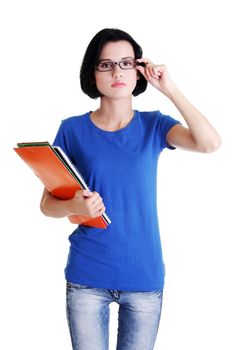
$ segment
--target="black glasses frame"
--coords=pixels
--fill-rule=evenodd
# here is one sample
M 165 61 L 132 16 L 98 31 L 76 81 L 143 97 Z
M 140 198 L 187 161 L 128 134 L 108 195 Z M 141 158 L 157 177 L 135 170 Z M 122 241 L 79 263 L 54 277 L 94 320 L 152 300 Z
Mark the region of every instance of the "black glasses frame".
M 128 70 L 133 69 L 138 65 L 140 65 L 141 64 L 134 59 L 125 59 L 127 60 L 122 60 L 118 62 L 108 61 L 103 60 L 98 62 L 96 66 L 95 67 L 96 70 L 100 72 L 104 72 L 111 71 L 117 66 L 115 65 L 119 65 L 119 67 L 123 70 Z M 110 69 L 108 69 L 102 70 L 98 69 L 98 65 L 103 62 L 103 63 L 105 62 L 109 64 L 111 64 L 111 65 Z M 125 67 L 122 66 L 123 61 L 124 62 L 134 62 L 134 66 L 129 68 Z

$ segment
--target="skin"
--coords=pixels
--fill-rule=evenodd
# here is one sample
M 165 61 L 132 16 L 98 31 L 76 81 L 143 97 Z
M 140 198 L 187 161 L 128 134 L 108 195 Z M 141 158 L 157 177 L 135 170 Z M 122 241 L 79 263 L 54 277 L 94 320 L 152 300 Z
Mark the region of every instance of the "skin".
M 140 71 L 150 84 L 170 99 L 179 111 L 188 126 L 176 125 L 169 130 L 166 137 L 167 142 L 174 147 L 190 151 L 209 153 L 214 151 L 219 148 L 221 141 L 219 136 L 208 120 L 192 105 L 175 84 L 170 77 L 167 67 L 162 64 L 154 64 L 150 59 L 142 58 L 136 61 L 146 63 L 146 67 L 138 66 L 134 69 L 128 70 L 122 70 L 117 64 L 112 71 L 104 72 L 95 71 L 96 86 L 103 96 L 100 99 L 100 107 L 95 111 L 91 113 L 91 121 L 98 127 L 107 131 L 115 131 L 124 127 L 128 124 L 133 117 L 134 113 L 132 106 L 132 93 L 136 85 L 139 78 L 138 71 Z M 41 210 L 45 215 L 53 217 L 63 217 L 73 215 L 84 215 L 90 217 L 96 217 L 102 215 L 105 211 L 105 207 L 101 196 L 96 192 L 90 192 L 85 190 L 77 191 L 75 197 L 69 200 L 59 200 L 52 197 L 45 188 L 41 201 Z M 114 62 L 118 62 L 126 58 L 134 58 L 134 50 L 130 43 L 126 41 L 119 41 L 106 43 L 100 54 L 100 60 L 109 60 Z M 121 86 L 114 85 L 116 83 L 125 83 Z

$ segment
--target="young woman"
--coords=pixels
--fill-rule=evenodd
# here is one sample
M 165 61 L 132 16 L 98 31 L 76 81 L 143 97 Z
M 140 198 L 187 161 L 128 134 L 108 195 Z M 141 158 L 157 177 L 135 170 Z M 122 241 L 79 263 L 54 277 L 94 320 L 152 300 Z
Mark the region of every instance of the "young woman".
M 60 146 L 76 165 L 89 185 L 92 192 L 86 190 L 78 191 L 72 200 L 59 200 L 52 197 L 45 188 L 41 202 L 41 210 L 45 215 L 58 218 L 76 214 L 80 214 L 91 217 L 98 217 L 106 211 L 112 222 L 106 229 L 101 229 L 79 225 L 69 238 L 71 245 L 65 273 L 67 282 L 67 315 L 73 350 L 108 350 L 109 304 L 113 302 L 119 303 L 119 319 L 117 345 L 117 350 L 153 350 L 160 320 L 164 282 L 164 270 L 156 206 L 156 178 L 158 157 L 165 147 L 172 149 L 178 148 L 201 152 L 212 152 L 220 146 L 220 138 L 209 122 L 184 96 L 172 80 L 165 65 L 155 64 L 150 60 L 142 57 L 142 49 L 128 33 L 117 29 L 104 29 L 95 35 L 88 46 L 83 61 L 80 74 L 82 91 L 92 98 L 100 97 L 100 105 L 98 109 L 80 116 L 71 117 L 62 122 L 53 144 Z M 136 96 L 145 91 L 148 82 L 168 97 L 175 105 L 184 119 L 188 127 L 184 127 L 176 120 L 158 111 L 150 112 L 140 112 L 132 108 L 132 95 Z

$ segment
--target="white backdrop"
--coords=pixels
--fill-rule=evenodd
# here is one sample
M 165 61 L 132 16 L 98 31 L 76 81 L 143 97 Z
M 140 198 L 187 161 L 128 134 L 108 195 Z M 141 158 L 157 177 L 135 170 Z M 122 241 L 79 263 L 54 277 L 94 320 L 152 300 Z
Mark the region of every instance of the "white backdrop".
M 100 0 L 93 2 L 46 0 L 35 1 L 31 0 L 11 1 L 1 1 L 0 14 L 1 52 L 0 60 L 1 108 L 1 231 L 0 240 L 1 296 L 0 307 L 1 329 L 0 348 L 6 350 L 17 349 L 32 350 L 51 349 L 62 350 L 71 348 L 65 314 L 65 290 L 64 271 L 69 245 L 67 237 L 75 227 L 66 220 L 46 218 L 38 211 L 43 186 L 12 150 L 18 141 L 53 140 L 61 119 L 97 108 L 99 101 L 93 101 L 81 93 L 79 82 L 79 68 L 86 47 L 95 33 L 105 27 L 115 27 L 128 31 L 143 47 L 145 57 L 149 57 L 156 63 L 166 64 L 174 81 L 195 106 L 202 111 L 218 130 L 223 140 L 222 147 L 217 152 L 207 155 L 178 151 L 172 152 L 164 151 L 160 159 L 159 178 L 159 206 L 160 224 L 166 267 L 166 283 L 162 318 L 156 346 L 158 350 L 177 349 L 181 350 L 212 349 L 232 350 L 233 346 L 231 333 L 233 308 L 232 297 L 232 239 L 233 230 L 232 219 L 232 141 L 232 53 L 230 49 L 232 38 L 232 13 L 230 9 L 230 1 L 172 0 L 137 2 Z M 182 120 L 180 115 L 171 102 L 150 86 L 146 93 L 134 99 L 134 108 L 141 110 L 160 110 Z M 117 304 L 111 304 L 110 350 L 115 350 L 117 326 Z

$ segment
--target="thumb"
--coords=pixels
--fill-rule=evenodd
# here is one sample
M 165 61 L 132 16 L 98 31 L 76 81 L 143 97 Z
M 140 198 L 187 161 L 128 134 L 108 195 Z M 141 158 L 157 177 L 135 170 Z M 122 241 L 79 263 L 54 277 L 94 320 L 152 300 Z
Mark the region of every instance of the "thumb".
M 137 70 L 145 77 L 144 71 L 145 71 L 144 67 L 140 66 L 137 66 Z
M 83 196 L 86 197 L 91 197 L 93 194 L 94 193 L 88 190 L 83 190 L 82 193 Z
M 90 197 L 94 194 L 88 190 L 80 190 L 76 192 L 75 196 L 80 198 L 83 197 Z

